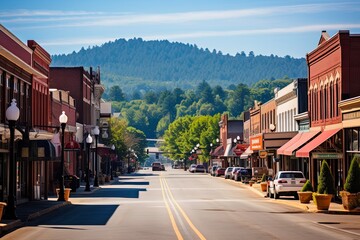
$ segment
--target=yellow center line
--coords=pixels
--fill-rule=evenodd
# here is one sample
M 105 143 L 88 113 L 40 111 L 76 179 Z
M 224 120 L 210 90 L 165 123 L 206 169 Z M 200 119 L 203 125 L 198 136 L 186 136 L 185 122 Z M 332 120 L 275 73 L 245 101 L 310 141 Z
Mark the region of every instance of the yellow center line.
M 172 200 L 183 216 L 184 218 L 187 222 L 191 228 L 197 235 L 201 240 L 206 240 L 206 239 L 202 234 L 195 226 L 191 221 L 187 215 L 180 206 L 175 199 L 172 194 L 165 178 L 163 179 L 164 183 L 164 184 Z
M 162 177 L 160 177 L 160 181 L 162 193 L 163 197 L 166 207 L 168 213 L 171 221 L 172 226 L 174 230 L 178 240 L 183 240 L 183 238 L 176 223 L 175 219 L 170 208 L 165 196 L 165 189 Z

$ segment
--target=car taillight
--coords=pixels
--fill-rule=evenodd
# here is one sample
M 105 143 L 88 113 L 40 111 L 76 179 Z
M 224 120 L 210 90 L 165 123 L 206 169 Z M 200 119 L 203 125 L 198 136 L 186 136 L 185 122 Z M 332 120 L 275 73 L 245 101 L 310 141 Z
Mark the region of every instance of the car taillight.
M 287 183 L 287 181 L 285 180 L 280 180 L 282 179 L 278 180 L 278 183 Z
M 306 183 L 306 180 L 301 180 L 300 183 Z

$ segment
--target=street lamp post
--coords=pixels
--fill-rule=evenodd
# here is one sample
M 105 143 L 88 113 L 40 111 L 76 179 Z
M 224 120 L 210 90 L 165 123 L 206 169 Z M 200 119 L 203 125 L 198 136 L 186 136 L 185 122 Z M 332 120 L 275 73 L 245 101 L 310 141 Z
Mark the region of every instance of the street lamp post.
M 94 183 L 94 187 L 99 187 L 98 178 L 98 156 L 97 152 L 98 148 L 98 138 L 100 131 L 98 126 L 95 126 L 94 130 L 93 131 L 95 138 L 95 170 Z
M 9 187 L 7 205 L 5 218 L 8 219 L 17 219 L 16 210 L 16 194 L 15 196 L 16 188 L 15 190 L 16 184 L 16 166 L 14 156 L 14 149 L 15 129 L 15 125 L 17 120 L 18 120 L 20 113 L 19 109 L 16 105 L 16 100 L 12 99 L 11 105 L 7 108 L 6 113 L 6 117 L 9 123 L 10 134 L 9 157 Z
M 130 156 L 131 152 L 131 148 L 129 148 L 128 151 L 128 171 L 127 171 L 129 175 L 131 171 L 130 170 L 130 158 L 131 154 Z
M 89 169 L 90 155 L 90 146 L 92 142 L 92 138 L 90 134 L 89 133 L 86 139 L 87 153 L 87 158 L 86 175 L 86 184 L 85 191 L 91 191 L 90 186 L 90 173 Z
M 110 180 L 113 180 L 113 173 L 112 162 L 110 159 Z M 115 152 L 115 146 L 114 143 L 111 147 L 112 151 Z
M 59 117 L 59 121 L 61 125 L 62 134 L 61 143 L 61 154 L 60 175 L 60 188 L 59 192 L 58 201 L 65 201 L 65 199 L 64 194 L 65 196 L 64 187 L 64 144 L 64 134 L 66 125 L 68 118 L 65 113 L 65 111 L 62 111 L 62 113 Z

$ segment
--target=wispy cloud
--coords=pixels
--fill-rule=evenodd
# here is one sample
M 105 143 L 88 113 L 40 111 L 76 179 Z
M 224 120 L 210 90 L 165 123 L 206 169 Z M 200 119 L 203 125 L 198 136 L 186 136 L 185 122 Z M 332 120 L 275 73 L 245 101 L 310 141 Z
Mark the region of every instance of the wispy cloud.
M 47 28 L 86 27 L 96 27 L 94 26 L 109 27 L 139 24 L 169 24 L 185 22 L 210 21 L 242 18 L 255 17 L 261 17 L 277 15 L 303 14 L 329 11 L 348 10 L 354 11 L 355 9 L 359 10 L 360 3 L 344 3 L 307 4 L 301 5 L 281 6 L 261 8 L 241 9 L 235 10 L 213 11 L 207 11 L 185 12 L 161 14 L 143 14 L 121 13 L 88 12 L 84 11 L 75 12 L 73 11 L 33 11 L 23 10 L 11 13 L 0 11 L 0 21 L 5 22 L 10 22 L 14 23 L 21 22 L 31 23 L 34 25 L 23 28 Z M 36 23 L 52 23 L 45 25 L 36 25 Z
M 204 31 L 188 33 L 170 34 L 165 34 L 142 36 L 141 37 L 146 40 L 159 40 L 163 39 L 174 40 L 186 39 L 197 38 L 220 37 L 239 36 L 246 36 L 266 34 L 283 33 L 298 33 L 315 32 L 319 32 L 323 30 L 334 30 L 354 28 L 360 28 L 360 23 L 356 24 L 341 24 L 319 25 L 307 25 L 288 28 L 278 28 L 262 29 L 244 30 L 222 31 Z M 106 42 L 112 41 L 116 40 L 116 36 L 112 38 L 88 38 L 80 39 L 82 38 L 56 40 L 42 43 L 43 46 L 55 46 L 76 45 L 89 46 L 96 45 L 100 45 Z M 129 36 L 130 39 L 134 36 Z

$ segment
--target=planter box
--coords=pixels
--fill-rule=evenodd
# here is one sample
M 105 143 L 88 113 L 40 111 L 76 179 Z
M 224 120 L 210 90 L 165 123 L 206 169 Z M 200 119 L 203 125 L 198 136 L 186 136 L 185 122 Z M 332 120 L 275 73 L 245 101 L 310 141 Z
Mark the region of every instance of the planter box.
M 64 191 L 64 197 L 65 201 L 68 201 L 70 196 L 71 188 L 65 188 Z M 59 188 L 56 189 L 57 196 L 59 199 L 59 194 L 60 190 Z
M 310 203 L 311 199 L 312 201 L 312 196 L 313 192 L 307 191 L 305 192 L 298 192 L 298 196 L 299 196 L 300 203 L 305 203 L 303 204 Z
M 323 194 L 313 193 L 313 198 L 314 202 L 316 205 L 318 210 L 328 210 L 330 205 L 331 200 L 333 196 L 332 194 Z
M 345 192 L 347 191 L 341 191 L 340 194 L 341 194 L 342 202 L 344 209 L 348 210 L 352 210 L 359 206 L 358 203 L 358 195 L 360 194 Z
M 267 190 L 267 186 L 268 186 L 267 182 L 261 182 L 260 184 L 262 192 L 266 192 Z

